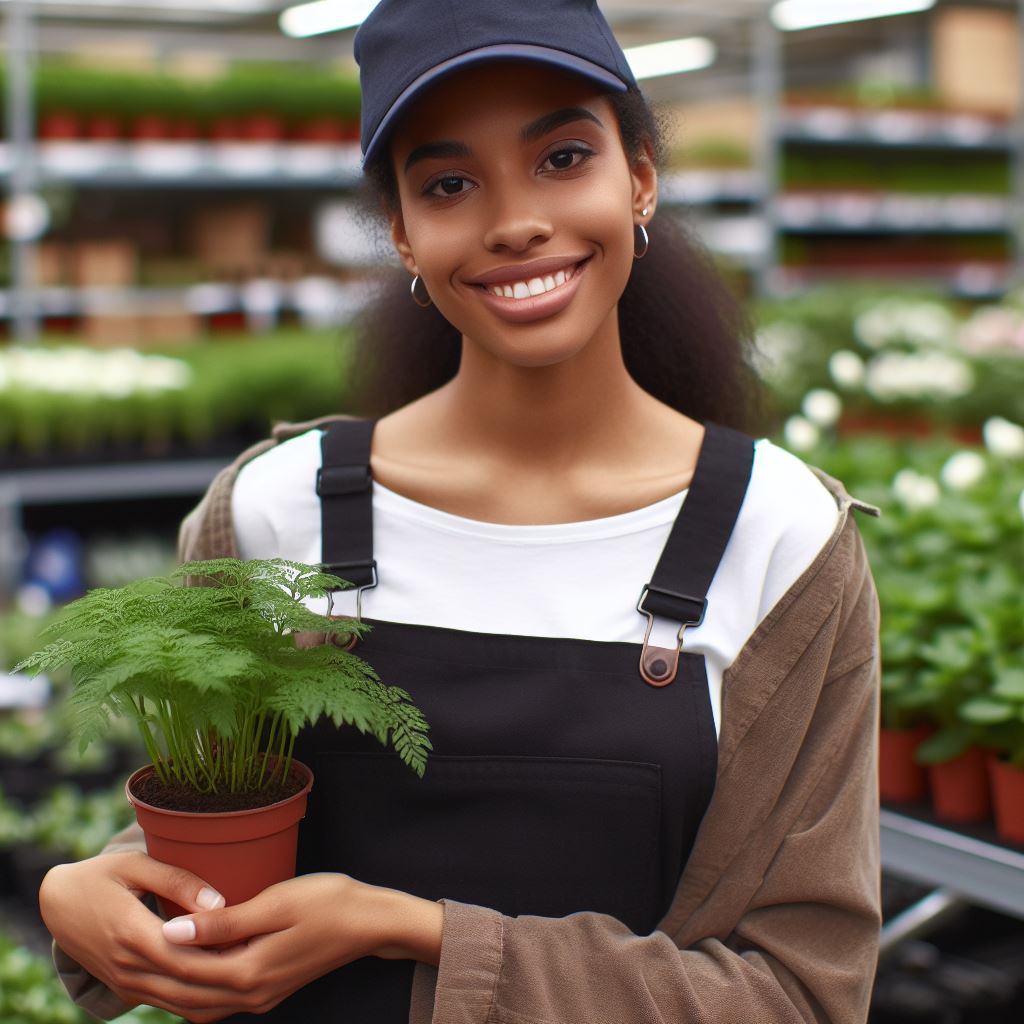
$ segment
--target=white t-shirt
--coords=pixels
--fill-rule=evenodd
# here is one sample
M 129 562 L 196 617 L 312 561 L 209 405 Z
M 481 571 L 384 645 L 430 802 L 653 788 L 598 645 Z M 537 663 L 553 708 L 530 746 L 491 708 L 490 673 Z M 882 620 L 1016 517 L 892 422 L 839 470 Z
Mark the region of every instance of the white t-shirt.
M 372 482 L 374 556 L 378 565 L 378 587 L 363 591 L 362 616 L 373 619 L 489 633 L 642 643 L 647 620 L 635 607 L 644 585 L 650 580 L 687 491 L 624 514 L 580 522 L 544 525 L 508 525 L 471 520 L 417 502 Z M 686 631 L 683 650 L 704 655 L 716 728 L 720 731 L 721 677 L 760 622 L 809 565 L 833 532 L 839 515 L 835 499 L 799 459 L 765 439 L 756 442 L 752 475 L 738 519 L 708 595 L 708 610 L 703 624 Z M 321 512 L 314 481 L 321 462 L 321 430 L 312 430 L 276 446 L 242 467 L 232 495 L 233 524 L 242 558 L 283 558 L 310 563 L 321 562 Z M 672 648 L 678 625 L 656 617 L 650 643 Z M 336 593 L 333 613 L 355 615 L 355 590 Z

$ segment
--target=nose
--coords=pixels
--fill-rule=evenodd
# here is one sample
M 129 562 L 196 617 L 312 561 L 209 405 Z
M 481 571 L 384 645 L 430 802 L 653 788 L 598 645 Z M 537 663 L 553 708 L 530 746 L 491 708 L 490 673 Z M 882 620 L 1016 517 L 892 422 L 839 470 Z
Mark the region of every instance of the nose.
M 554 229 L 551 217 L 530 191 L 507 185 L 493 191 L 489 221 L 484 236 L 485 247 L 491 251 L 509 250 L 515 252 L 526 251 L 550 238 Z

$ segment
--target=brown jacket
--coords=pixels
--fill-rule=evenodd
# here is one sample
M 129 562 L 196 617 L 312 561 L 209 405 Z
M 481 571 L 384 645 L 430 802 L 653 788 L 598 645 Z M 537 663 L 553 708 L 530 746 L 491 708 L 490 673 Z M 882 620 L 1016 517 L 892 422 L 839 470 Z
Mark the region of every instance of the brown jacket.
M 839 482 L 816 470 L 839 504 L 838 526 L 813 562 L 761 623 L 724 675 L 717 785 L 671 907 L 653 934 L 638 937 L 611 916 L 584 911 L 562 918 L 508 917 L 488 908 L 445 901 L 440 967 L 417 964 L 409 1024 L 862 1024 L 867 1018 L 880 927 L 878 809 L 876 772 L 879 665 L 877 596 L 850 508 L 878 512 L 850 497 Z M 237 555 L 229 510 L 233 479 L 241 465 L 274 442 L 253 447 L 221 473 L 182 528 L 179 553 L 183 559 Z M 59 972 L 75 1001 L 99 1016 L 111 1018 L 125 1009 L 112 993 L 55 948 Z M 117 848 L 142 842 L 136 828 L 116 837 Z M 304 424 L 276 429 L 278 441 L 310 427 Z

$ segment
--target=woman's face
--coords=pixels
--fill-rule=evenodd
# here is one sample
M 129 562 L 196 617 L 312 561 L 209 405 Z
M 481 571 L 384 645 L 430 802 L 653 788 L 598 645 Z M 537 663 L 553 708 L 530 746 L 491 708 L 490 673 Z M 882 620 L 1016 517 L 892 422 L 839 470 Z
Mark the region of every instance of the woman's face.
M 651 219 L 657 178 L 649 160 L 631 166 L 624 152 L 614 109 L 608 99 L 579 76 L 538 65 L 499 61 L 462 71 L 434 85 L 405 115 L 392 140 L 391 151 L 402 208 L 392 221 L 392 236 L 409 272 L 419 274 L 437 308 L 462 334 L 500 360 L 523 366 L 545 366 L 570 358 L 598 335 L 618 341 L 617 306 L 633 265 L 634 225 Z

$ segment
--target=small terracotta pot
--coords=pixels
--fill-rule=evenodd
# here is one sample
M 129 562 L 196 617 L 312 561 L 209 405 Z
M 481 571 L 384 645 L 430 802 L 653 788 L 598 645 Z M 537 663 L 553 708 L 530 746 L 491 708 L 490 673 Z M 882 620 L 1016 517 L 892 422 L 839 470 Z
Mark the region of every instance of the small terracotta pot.
M 916 763 L 913 758 L 916 747 L 932 733 L 931 726 L 924 724 L 913 729 L 905 730 L 881 729 L 879 745 L 879 782 L 880 796 L 883 801 L 906 802 L 920 801 L 926 797 L 928 781 L 925 767 Z
M 294 760 L 293 765 L 305 775 L 306 781 L 301 790 L 287 799 L 259 808 L 229 812 L 200 813 L 176 811 L 156 807 L 140 800 L 132 792 L 133 783 L 154 771 L 150 764 L 134 772 L 126 784 L 126 794 L 146 837 L 147 853 L 156 860 L 192 871 L 223 895 L 228 906 L 245 902 L 272 884 L 294 877 L 299 823 L 305 813 L 308 795 L 313 783 L 313 774 L 306 765 Z M 160 900 L 164 912 L 171 918 L 188 912 L 167 900 Z
M 990 753 L 988 763 L 996 830 L 1000 837 L 1010 843 L 1024 845 L 1024 769 L 1017 768 L 1001 760 L 995 753 Z
M 968 823 L 986 821 L 992 815 L 986 752 L 973 746 L 955 759 L 928 766 L 928 773 L 934 812 L 939 819 L 953 823 Z

